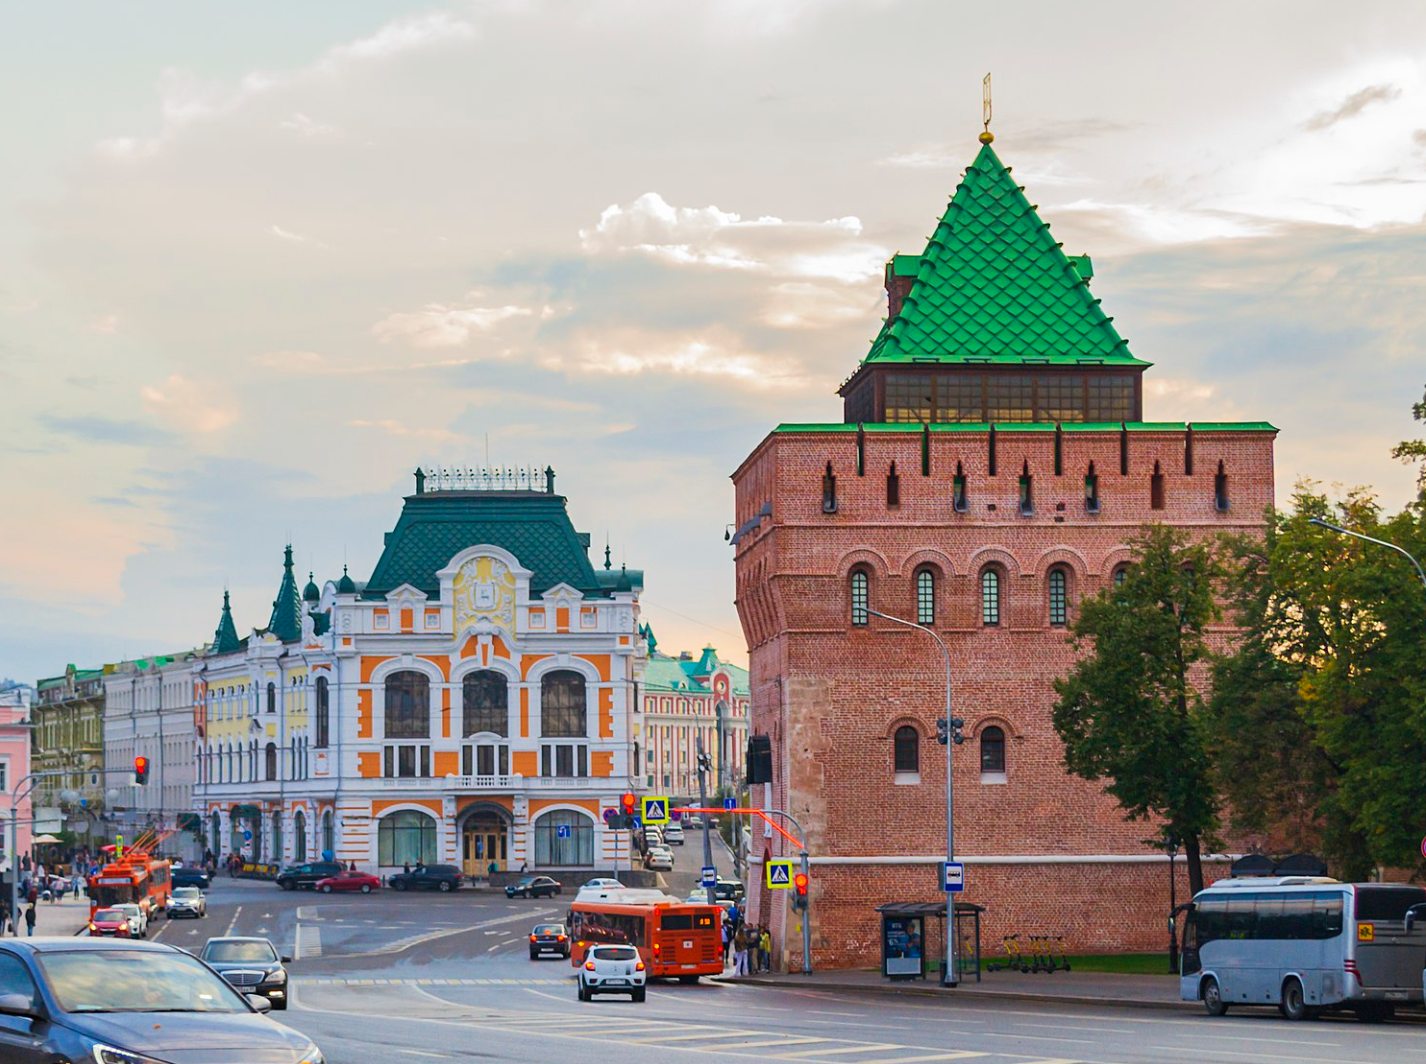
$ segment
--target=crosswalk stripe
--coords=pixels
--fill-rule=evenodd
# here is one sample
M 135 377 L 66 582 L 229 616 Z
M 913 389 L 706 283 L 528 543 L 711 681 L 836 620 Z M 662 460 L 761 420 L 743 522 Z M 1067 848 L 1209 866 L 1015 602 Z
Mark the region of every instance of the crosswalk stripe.
M 921 1055 L 906 1057 L 889 1057 L 871 1061 L 859 1061 L 858 1064 L 914 1064 L 918 1062 L 946 1061 L 985 1057 L 991 1054 L 986 1052 L 974 1051 L 952 1051 L 952 1052 Z
M 831 1040 L 818 1037 L 788 1037 L 751 1042 L 742 1042 L 727 1046 L 719 1047 L 726 1050 L 768 1047 L 776 1047 L 801 1044 L 826 1043 Z
M 911 1048 L 893 1044 L 863 1043 L 842 1048 L 805 1050 L 787 1054 L 778 1054 L 779 1059 L 791 1059 L 827 1056 L 837 1054 L 845 1054 L 892 1050 L 902 1048 Z
M 660 1044 L 671 1042 L 736 1038 L 763 1033 L 759 1031 L 721 1030 L 714 1028 L 708 1028 L 695 1033 L 668 1036 L 661 1034 L 656 1039 L 636 1039 L 632 1041 L 648 1043 L 653 1042 Z M 597 1029 L 592 1035 L 605 1033 L 604 1029 Z

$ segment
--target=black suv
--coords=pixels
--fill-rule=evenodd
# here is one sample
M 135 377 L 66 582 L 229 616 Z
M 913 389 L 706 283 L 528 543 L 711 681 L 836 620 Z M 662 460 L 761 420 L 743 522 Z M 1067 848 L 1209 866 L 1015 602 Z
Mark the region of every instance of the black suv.
M 277 885 L 283 890 L 312 889 L 318 881 L 338 874 L 344 870 L 345 866 L 338 862 L 330 862 L 322 861 L 290 866 L 282 871 L 276 878 Z
M 210 888 L 210 880 L 206 872 L 199 868 L 186 867 L 171 870 L 171 882 L 173 887 L 193 886 L 205 891 Z
M 389 888 L 399 891 L 422 889 L 446 892 L 460 888 L 462 875 L 459 869 L 452 865 L 441 865 L 423 866 L 416 870 L 391 875 L 388 879 Z

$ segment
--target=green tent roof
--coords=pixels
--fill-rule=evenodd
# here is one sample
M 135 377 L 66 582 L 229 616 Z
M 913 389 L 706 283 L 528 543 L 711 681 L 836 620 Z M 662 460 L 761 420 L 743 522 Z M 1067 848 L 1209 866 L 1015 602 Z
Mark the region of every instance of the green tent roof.
M 292 548 L 289 543 L 285 550 L 284 561 L 284 574 L 273 607 L 267 630 L 283 642 L 288 643 L 300 641 L 302 633 L 302 608 L 293 570 Z
M 565 497 L 544 492 L 505 491 L 483 492 L 442 491 L 407 496 L 397 525 L 386 537 L 385 549 L 363 591 L 364 598 L 380 598 L 405 583 L 433 597 L 440 593 L 439 571 L 447 567 L 453 557 L 470 546 L 485 544 L 501 547 L 515 556 L 523 567 L 532 571 L 531 592 L 540 593 L 563 582 L 588 595 L 604 596 L 622 583 L 642 583 L 642 575 L 632 570 L 596 575 L 587 555 L 587 544 L 574 527 L 567 513 Z
M 219 624 L 215 632 L 213 644 L 209 653 L 218 654 L 230 653 L 240 649 L 240 643 L 231 613 L 229 592 L 225 590 L 223 597 L 223 605 Z
M 1066 255 L 987 142 L 957 187 L 944 216 L 920 256 L 895 256 L 890 273 L 915 278 L 898 314 L 884 325 L 865 363 L 953 363 L 1148 366 L 1134 358 L 1088 288 L 1088 257 Z

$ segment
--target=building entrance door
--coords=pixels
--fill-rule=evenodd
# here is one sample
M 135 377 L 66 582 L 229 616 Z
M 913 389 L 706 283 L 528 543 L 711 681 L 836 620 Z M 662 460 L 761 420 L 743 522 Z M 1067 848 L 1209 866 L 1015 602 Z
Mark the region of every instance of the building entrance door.
M 498 872 L 507 868 L 508 829 L 504 818 L 492 813 L 478 813 L 465 820 L 462 837 L 462 870 L 466 875 L 485 876 L 492 861 Z

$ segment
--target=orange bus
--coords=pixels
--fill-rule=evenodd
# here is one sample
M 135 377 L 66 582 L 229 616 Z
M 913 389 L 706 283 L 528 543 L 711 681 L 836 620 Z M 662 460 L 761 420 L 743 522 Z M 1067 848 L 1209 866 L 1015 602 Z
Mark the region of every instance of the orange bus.
M 88 891 L 92 915 L 97 909 L 125 903 L 138 903 L 151 922 L 166 912 L 167 902 L 171 892 L 170 862 L 165 859 L 154 859 L 143 853 L 133 853 L 103 866 L 98 874 L 88 879 Z
M 624 889 L 599 892 L 595 897 L 575 901 L 570 908 L 571 965 L 579 967 L 589 946 L 608 943 L 631 944 L 637 947 L 651 978 L 676 978 L 685 983 L 696 983 L 701 975 L 719 975 L 724 970 L 721 934 L 722 910 L 720 906 L 689 904 L 655 890 Z

